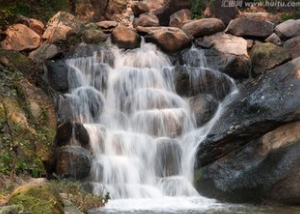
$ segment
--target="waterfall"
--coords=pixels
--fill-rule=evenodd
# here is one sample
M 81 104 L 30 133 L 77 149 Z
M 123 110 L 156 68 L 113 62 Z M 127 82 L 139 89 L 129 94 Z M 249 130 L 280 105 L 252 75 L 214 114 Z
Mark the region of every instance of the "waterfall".
M 67 60 L 69 68 L 69 82 L 70 90 L 65 97 L 70 100 L 73 120 L 81 122 L 89 133 L 92 153 L 94 157 L 90 180 L 94 186 L 94 191 L 97 195 L 108 191 L 113 200 L 130 198 L 149 199 L 176 197 L 200 197 L 198 193 L 193 186 L 193 169 L 195 152 L 199 144 L 206 136 L 218 118 L 226 102 L 221 99 L 218 109 L 211 120 L 198 129 L 195 120 L 190 108 L 187 98 L 181 97 L 176 94 L 174 67 L 168 57 L 153 44 L 143 42 L 141 48 L 125 51 L 114 47 L 104 48 L 94 52 L 93 56 L 72 58 Z M 203 53 L 199 50 L 193 48 L 182 56 L 191 81 L 200 82 L 207 74 L 216 76 L 222 81 L 229 81 L 231 85 L 230 92 L 235 91 L 234 82 L 225 75 L 208 68 Z

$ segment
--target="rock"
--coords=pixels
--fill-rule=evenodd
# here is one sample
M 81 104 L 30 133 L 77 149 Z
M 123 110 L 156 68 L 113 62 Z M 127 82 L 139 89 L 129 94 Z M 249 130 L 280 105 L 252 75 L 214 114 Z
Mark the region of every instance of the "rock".
M 231 20 L 235 19 L 239 15 L 239 11 L 236 6 L 234 7 L 224 7 L 223 5 L 223 1 L 215 1 L 214 4 L 214 8 L 210 11 L 213 11 L 215 17 L 221 20 L 226 25 L 228 25 Z
M 184 0 L 171 0 L 167 2 L 165 6 L 161 8 L 154 11 L 153 11 L 156 16 L 157 16 L 159 20 L 160 26 L 168 26 L 168 25 L 170 21 L 170 16 L 176 12 L 183 9 L 190 9 L 191 3 L 190 5 L 190 1 Z
M 266 12 L 254 12 L 256 13 L 250 12 L 243 12 L 237 17 L 240 18 L 246 18 L 252 20 L 257 20 L 270 22 L 275 24 L 278 23 L 282 22 L 281 17 L 276 14 L 274 14 Z
M 131 6 L 131 8 L 133 12 L 134 16 L 138 17 L 139 16 L 144 13 L 146 13 L 152 10 L 155 10 L 163 7 L 164 3 L 164 1 L 162 0 L 144 0 L 146 1 L 142 1 L 134 2 Z
M 300 66 L 300 57 L 292 61 L 278 67 L 269 72 L 257 79 L 244 83 L 240 88 L 240 92 L 232 101 L 229 105 L 225 107 L 220 117 L 210 132 L 207 138 L 199 145 L 197 159 L 199 167 L 205 166 L 234 151 L 237 150 L 250 141 L 259 137 L 283 124 L 290 122 L 299 120 L 300 103 L 297 92 L 300 88 L 299 70 Z
M 135 31 L 124 26 L 119 25 L 119 26 L 114 29 L 111 35 L 111 39 L 113 44 L 116 44 L 119 48 L 126 49 L 132 49 L 140 47 L 141 38 L 140 37 Z
M 65 121 L 60 124 L 59 124 L 57 129 L 56 132 L 56 136 L 55 138 L 56 142 L 56 146 L 58 147 L 67 146 L 65 145 L 70 145 L 72 144 L 71 140 L 73 137 L 73 122 L 69 121 Z
M 285 42 L 283 46 L 286 50 L 292 57 L 292 59 L 294 59 L 300 56 L 300 35 L 299 37 L 295 37 L 290 39 Z
M 219 104 L 217 100 L 211 95 L 204 94 L 200 94 L 189 99 L 189 103 L 191 111 L 193 114 L 196 121 L 197 127 L 200 127 L 209 121 L 214 115 L 217 109 Z
M 55 43 L 59 41 L 65 41 L 67 40 L 69 36 L 76 34 L 79 32 L 79 24 L 80 24 L 73 15 L 67 12 L 63 12 L 61 11 L 57 13 L 47 22 L 47 27 L 42 36 L 42 39 L 47 42 L 45 43 L 51 43 L 49 44 Z
M 182 149 L 178 140 L 166 138 L 158 138 L 157 142 L 156 140 L 157 146 L 155 160 L 155 168 L 156 174 L 158 177 L 162 177 L 175 176 L 180 174 L 181 169 Z
M 230 22 L 225 32 L 237 36 L 245 37 L 266 38 L 272 34 L 273 32 L 274 26 L 272 23 L 265 21 L 258 20 L 245 18 L 236 18 Z
M 274 33 L 273 33 L 267 38 L 266 38 L 265 42 L 269 42 L 275 44 L 276 45 L 280 45 L 278 46 L 282 45 L 282 42 L 280 38 Z
M 215 99 L 219 100 L 223 100 L 230 91 L 232 86 L 232 82 L 226 75 L 221 73 L 221 72 L 206 68 L 179 66 L 175 66 L 175 89 L 177 93 L 181 96 L 185 96 L 189 97 L 198 95 L 199 94 L 208 94 L 212 95 Z
M 187 22 L 191 20 L 191 13 L 189 9 L 183 9 L 181 10 L 180 10 L 176 12 L 170 16 L 170 21 L 169 26 L 173 27 L 177 27 L 180 28 Z
M 84 42 L 91 44 L 98 44 L 106 41 L 107 39 L 107 37 L 102 30 L 97 24 L 93 23 L 88 23 L 90 24 L 85 25 L 83 30 L 81 32 L 82 38 Z
M 168 27 L 137 27 L 137 31 L 140 33 L 147 34 L 143 37 L 145 37 L 146 42 L 152 42 L 156 44 L 158 46 L 164 51 L 169 53 L 173 53 L 178 52 L 190 46 L 191 46 L 191 42 L 189 38 L 187 36 L 182 30 L 178 28 Z
M 47 214 L 64 214 L 63 203 L 57 192 L 54 191 L 49 185 L 45 184 L 41 185 L 37 185 L 27 184 L 28 185 L 23 185 L 17 188 L 11 195 L 9 199 L 8 204 L 12 205 L 13 204 L 20 204 L 23 206 L 25 213 L 40 214 L 40 213 Z
M 33 85 L 27 80 L 23 80 L 19 82 L 19 84 L 22 89 L 23 94 L 24 94 L 28 112 L 32 117 L 31 119 L 35 121 L 36 123 L 52 129 L 55 130 L 57 124 L 55 107 L 54 107 L 52 99 L 40 88 L 38 88 Z
M 5 33 L 6 33 L 6 37 L 1 43 L 2 48 L 8 50 L 25 51 L 37 49 L 40 44 L 40 36 L 35 32 L 26 26 L 22 24 L 15 24 L 8 27 Z
M 247 145 L 236 151 L 231 153 L 209 165 L 201 168 L 201 177 L 197 182 L 198 190 L 205 196 L 219 199 L 223 201 L 255 203 L 262 203 L 266 201 L 273 203 L 288 204 L 299 205 L 300 193 L 298 188 L 299 184 L 299 170 L 298 166 L 300 161 L 299 153 L 300 149 L 299 143 L 300 139 L 299 130 L 300 132 L 300 126 L 299 122 L 293 122 L 279 127 L 267 133 L 261 137 L 250 141 Z
M 254 40 L 250 39 L 245 40 L 247 41 L 247 49 L 249 50 L 250 49 L 251 51 L 251 47 L 252 48 L 254 44 Z
M 208 67 L 215 69 L 227 74 L 231 77 L 238 79 L 247 78 L 251 73 L 252 66 L 251 64 L 251 60 L 248 56 L 247 49 L 247 42 L 245 39 L 228 34 L 222 33 L 218 33 L 216 34 L 196 39 L 194 44 L 198 47 L 206 48 L 203 51 L 207 61 Z M 211 49 L 207 49 L 208 46 Z
M 47 71 L 48 82 L 51 87 L 56 91 L 64 93 L 68 91 L 69 87 L 68 80 L 68 71 L 69 67 L 67 66 L 65 62 L 61 61 L 46 61 Z
M 55 173 L 60 177 L 65 178 L 69 178 L 77 180 L 80 180 L 85 178 L 89 176 L 92 162 L 91 161 L 91 155 L 84 149 L 78 146 L 65 146 L 56 149 L 56 164 Z
M 96 23 L 103 31 L 103 32 L 107 33 L 111 33 L 112 32 L 114 28 L 116 28 L 119 24 L 118 22 L 114 21 L 104 20 L 106 21 L 103 21 Z
M 210 48 L 211 47 L 218 51 L 222 53 L 228 54 L 239 55 L 247 56 L 248 55 L 247 50 L 247 42 L 245 39 L 221 32 L 222 33 L 217 33 L 213 35 L 209 36 L 205 36 L 202 41 L 202 42 L 206 44 L 210 44 Z M 195 40 L 197 45 L 197 41 L 201 41 L 201 38 L 200 40 Z
M 0 207 L 0 213 L 3 214 L 19 214 L 23 213 L 23 209 L 25 209 L 21 206 L 23 205 L 10 205 L 8 206 L 4 206 Z
M 51 59 L 57 56 L 62 53 L 62 50 L 60 48 L 53 44 L 45 44 L 43 45 L 42 45 L 37 49 L 33 51 L 29 54 L 29 58 L 35 62 L 36 63 L 41 63 L 45 61 L 46 60 Z
M 90 139 L 88 131 L 87 131 L 82 123 L 80 123 L 76 122 L 74 127 L 75 137 L 75 138 L 84 149 L 92 151 L 91 150 Z
M 139 26 L 146 27 L 155 27 L 159 26 L 159 21 L 157 17 L 153 14 L 152 13 L 149 13 L 145 14 L 141 14 L 138 19 L 134 21 L 133 26 L 135 27 Z
M 287 40 L 287 39 L 295 37 L 300 36 L 300 19 L 296 20 L 290 19 L 276 26 L 274 30 L 278 37 L 283 40 Z
M 45 25 L 40 21 L 35 19 L 31 19 L 21 15 L 18 15 L 17 20 L 17 22 L 25 25 L 34 31 L 39 35 L 42 36 L 42 33 L 43 35 Z
M 201 19 L 193 21 L 187 23 L 182 26 L 182 30 L 187 34 L 189 38 L 193 39 L 194 38 L 210 35 L 214 34 L 221 31 L 225 30 L 225 26 L 223 22 L 221 20 L 214 18 L 205 18 Z
M 253 70 L 254 74 L 258 75 L 263 73 L 281 64 L 286 62 L 291 59 L 291 57 L 289 53 L 283 48 L 279 46 L 275 45 L 271 43 L 259 43 L 255 44 L 250 53 L 251 61 L 252 59 Z

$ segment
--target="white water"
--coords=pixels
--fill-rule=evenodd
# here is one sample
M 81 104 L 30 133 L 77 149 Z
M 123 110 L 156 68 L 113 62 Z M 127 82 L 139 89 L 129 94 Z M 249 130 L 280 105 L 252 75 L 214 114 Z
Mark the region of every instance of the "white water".
M 105 51 L 96 53 L 91 57 L 78 58 L 68 60 L 67 63 L 70 67 L 69 76 L 70 93 L 66 95 L 72 104 L 72 113 L 74 120 L 82 122 L 89 133 L 94 160 L 92 168 L 91 179 L 96 194 L 104 194 L 108 191 L 112 199 L 104 209 L 108 211 L 123 210 L 169 210 L 203 209 L 217 205 L 217 201 L 200 196 L 193 186 L 193 175 L 194 157 L 198 146 L 208 133 L 219 117 L 224 106 L 235 92 L 231 93 L 219 107 L 213 118 L 204 126 L 197 129 L 187 99 L 178 96 L 175 92 L 173 67 L 169 59 L 152 44 L 143 43 L 141 48 L 125 52 L 114 47 L 110 48 L 114 57 L 114 66 L 110 66 L 105 60 Z M 203 72 L 207 72 L 205 60 L 202 53 L 193 48 L 187 60 L 188 70 L 192 81 L 199 79 Z M 216 71 L 212 71 L 214 75 L 229 79 Z

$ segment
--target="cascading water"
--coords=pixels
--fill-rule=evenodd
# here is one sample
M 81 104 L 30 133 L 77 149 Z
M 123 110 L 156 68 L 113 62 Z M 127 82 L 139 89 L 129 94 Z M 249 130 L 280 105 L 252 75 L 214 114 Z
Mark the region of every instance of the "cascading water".
M 98 194 L 109 192 L 112 199 L 106 207 L 114 209 L 152 209 L 165 207 L 177 209 L 188 206 L 198 208 L 194 199 L 200 200 L 201 207 L 208 203 L 215 203 L 215 201 L 201 197 L 193 187 L 193 174 L 194 156 L 199 143 L 204 139 L 219 116 L 225 101 L 219 107 L 213 118 L 205 125 L 197 129 L 194 117 L 189 107 L 188 100 L 179 96 L 175 92 L 174 77 L 174 69 L 168 57 L 157 49 L 153 44 L 142 43 L 141 48 L 129 51 L 120 50 L 115 47 L 96 52 L 93 56 L 76 58 L 66 60 L 69 67 L 69 79 L 70 91 L 66 96 L 71 104 L 72 119 L 83 123 L 90 136 L 91 148 L 94 158 L 90 179 L 94 185 L 94 192 Z M 185 66 L 190 77 L 190 81 L 198 81 L 204 78 L 208 71 L 203 55 L 199 50 L 193 48 L 182 57 L 187 62 Z M 231 91 L 235 90 L 233 81 L 225 75 L 211 70 L 210 75 L 218 75 L 218 79 L 223 78 L 232 83 Z

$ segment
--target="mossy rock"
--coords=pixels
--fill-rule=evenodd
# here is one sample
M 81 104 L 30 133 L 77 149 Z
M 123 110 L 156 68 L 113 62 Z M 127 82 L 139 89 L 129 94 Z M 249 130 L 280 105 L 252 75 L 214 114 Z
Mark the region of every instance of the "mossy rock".
M 254 74 L 258 75 L 263 73 L 290 60 L 291 59 L 291 55 L 282 47 L 276 45 L 272 43 L 258 43 L 253 46 L 253 47 L 250 53 L 250 56 L 252 61 Z
M 9 199 L 8 204 L 11 205 L 15 204 L 19 206 L 19 204 L 23 206 L 25 211 L 34 214 L 64 214 L 64 207 L 63 202 L 58 193 L 53 190 L 48 184 L 42 184 L 36 185 L 32 184 L 28 184 L 19 187 L 13 192 Z

